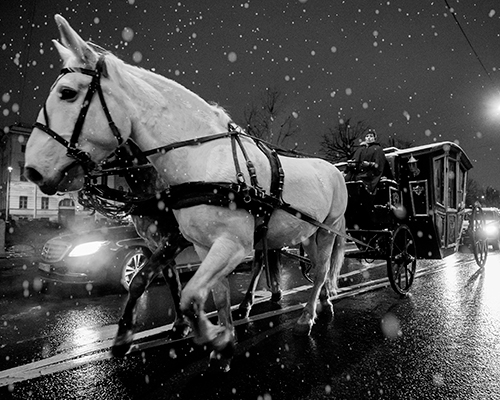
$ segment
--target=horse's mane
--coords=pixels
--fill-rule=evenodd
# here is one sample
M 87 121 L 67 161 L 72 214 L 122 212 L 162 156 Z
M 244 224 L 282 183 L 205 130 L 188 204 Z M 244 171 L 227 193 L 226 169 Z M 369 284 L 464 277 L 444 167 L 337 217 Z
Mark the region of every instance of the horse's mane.
M 128 64 L 109 51 L 91 42 L 86 42 L 97 54 L 106 56 L 106 66 L 107 70 L 114 69 L 118 74 L 124 69 L 132 76 L 148 84 L 147 86 L 143 85 L 139 88 L 135 86 L 129 86 L 135 90 L 142 90 L 146 95 L 150 92 L 151 99 L 157 98 L 158 88 L 166 85 L 170 89 L 166 89 L 169 93 L 163 92 L 162 94 L 164 98 L 174 89 L 183 97 L 187 98 L 191 101 L 198 102 L 206 108 L 207 112 L 200 113 L 206 118 L 205 123 L 207 122 L 214 127 L 215 130 L 220 129 L 221 125 L 225 129 L 232 120 L 230 116 L 226 110 L 215 102 L 208 102 L 195 93 L 173 80 L 151 71 L 134 65 Z

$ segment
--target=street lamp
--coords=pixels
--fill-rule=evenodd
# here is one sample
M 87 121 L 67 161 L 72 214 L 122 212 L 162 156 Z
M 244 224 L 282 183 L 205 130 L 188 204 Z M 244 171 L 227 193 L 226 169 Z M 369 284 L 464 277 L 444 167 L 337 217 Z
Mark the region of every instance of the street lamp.
M 9 166 L 7 167 L 8 171 L 8 178 L 6 194 L 6 223 L 9 219 L 10 203 L 10 192 L 11 178 L 11 174 L 13 170 L 13 167 Z

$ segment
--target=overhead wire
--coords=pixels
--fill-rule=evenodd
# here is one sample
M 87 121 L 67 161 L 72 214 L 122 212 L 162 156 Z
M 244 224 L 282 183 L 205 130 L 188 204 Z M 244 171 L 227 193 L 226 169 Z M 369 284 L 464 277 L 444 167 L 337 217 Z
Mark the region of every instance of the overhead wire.
M 449 5 L 448 0 L 444 0 L 445 3 L 450 12 L 454 19 L 462 34 L 466 40 L 479 63 L 486 74 L 494 86 L 496 87 L 495 83 L 490 73 L 482 61 L 479 55 L 475 49 L 471 41 L 464 30 L 459 21 L 453 8 Z M 499 92 L 500 94 L 500 89 L 496 88 Z

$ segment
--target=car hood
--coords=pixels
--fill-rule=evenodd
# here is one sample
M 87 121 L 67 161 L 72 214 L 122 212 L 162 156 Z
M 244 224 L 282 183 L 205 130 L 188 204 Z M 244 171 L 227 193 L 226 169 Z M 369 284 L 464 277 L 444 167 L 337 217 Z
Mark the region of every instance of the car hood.
M 70 242 L 76 245 L 82 243 L 94 241 L 99 241 L 112 240 L 117 241 L 129 238 L 139 237 L 134 226 L 120 226 L 116 227 L 105 227 L 80 233 L 62 234 L 50 240 L 58 240 L 66 242 Z

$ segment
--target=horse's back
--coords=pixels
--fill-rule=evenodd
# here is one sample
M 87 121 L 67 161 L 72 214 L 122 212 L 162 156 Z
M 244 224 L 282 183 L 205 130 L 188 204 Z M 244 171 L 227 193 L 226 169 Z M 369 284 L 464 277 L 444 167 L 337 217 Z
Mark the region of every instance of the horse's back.
M 304 158 L 280 157 L 282 165 L 285 175 L 283 197 L 284 201 L 294 206 L 312 210 L 318 209 L 323 209 L 329 205 L 334 208 L 339 209 L 340 214 L 344 213 L 347 200 L 347 191 L 344 179 L 340 170 L 332 164 L 322 159 L 316 158 Z
M 342 174 L 334 165 L 322 159 L 304 158 L 280 157 L 285 176 L 282 200 L 297 210 L 299 214 L 306 214 L 319 222 L 330 224 L 337 220 L 344 214 L 347 204 L 347 190 Z M 271 246 L 292 245 L 301 242 L 316 231 L 317 227 L 301 219 L 300 216 L 278 209 L 272 215 L 269 225 L 269 237 Z

